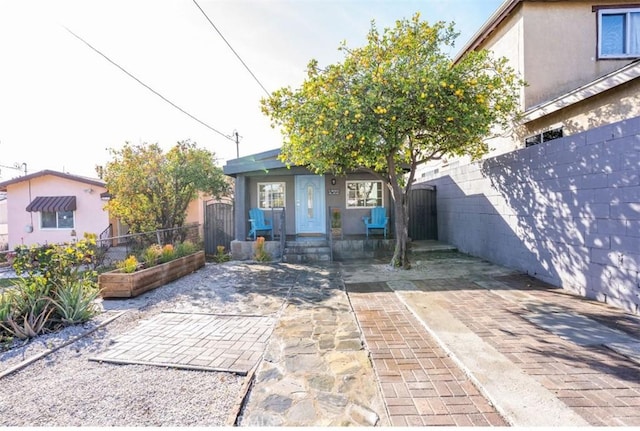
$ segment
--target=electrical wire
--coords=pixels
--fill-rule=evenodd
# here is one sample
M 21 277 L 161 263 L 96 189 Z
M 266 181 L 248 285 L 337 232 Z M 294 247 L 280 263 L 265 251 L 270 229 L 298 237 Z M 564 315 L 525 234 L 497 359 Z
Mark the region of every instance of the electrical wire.
M 214 132 L 229 140 L 236 142 L 233 138 L 223 133 L 204 122 L 199 119 L 174 103 L 136 77 L 100 51 L 68 28 L 63 26 L 68 32 L 86 45 L 119 69 L 140 84 L 169 104 L 192 119 Z
M 242 59 L 239 55 L 223 35 L 200 6 L 196 0 L 192 0 L 193 2 L 198 8 L 207 20 L 218 34 L 231 50 L 246 69 L 266 94 L 268 96 L 270 96 L 270 92 L 266 89 L 256 76 Z

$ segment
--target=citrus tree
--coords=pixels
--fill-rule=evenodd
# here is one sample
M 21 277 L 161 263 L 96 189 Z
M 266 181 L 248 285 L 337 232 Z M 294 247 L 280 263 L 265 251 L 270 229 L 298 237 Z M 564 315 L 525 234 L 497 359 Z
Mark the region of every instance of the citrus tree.
M 147 144 L 133 145 L 126 143 L 124 147 L 118 150 L 110 149 L 113 159 L 103 168 L 99 170 L 112 197 L 106 206 L 110 214 L 120 219 L 130 227 L 131 232 L 136 233 L 162 229 L 182 227 L 185 222 L 189 203 L 197 197 L 198 192 L 203 192 L 217 198 L 228 193 L 229 185 L 221 169 L 214 163 L 214 154 L 205 149 L 198 148 L 195 144 L 188 141 L 180 141 L 166 153 L 156 144 Z
M 412 19 L 397 20 L 395 27 L 379 32 L 373 21 L 364 47 L 350 49 L 344 42 L 339 49 L 344 52 L 344 61 L 321 68 L 315 60 L 309 61 L 306 78 L 299 88 L 284 87 L 261 101 L 263 112 L 270 117 L 273 127 L 281 127 L 284 138 L 280 159 L 285 163 L 307 167 L 317 173 L 331 173 L 338 175 L 356 171 L 366 171 L 385 181 L 394 202 L 396 243 L 392 264 L 397 267 L 410 268 L 407 251 L 408 229 L 408 198 L 417 168 L 420 164 L 446 156 L 470 156 L 475 160 L 488 152 L 486 140 L 494 130 L 506 130 L 517 112 L 521 81 L 503 58 L 497 60 L 486 50 L 471 52 L 455 63 L 444 51 L 453 46 L 457 34 L 452 23 L 438 22 L 431 26 L 416 14 Z

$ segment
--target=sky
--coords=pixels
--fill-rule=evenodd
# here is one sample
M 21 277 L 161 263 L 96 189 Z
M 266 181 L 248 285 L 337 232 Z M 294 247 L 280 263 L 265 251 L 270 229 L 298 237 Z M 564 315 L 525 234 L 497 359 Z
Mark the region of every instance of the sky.
M 501 4 L 501 0 L 0 0 L 0 182 L 25 174 L 48 169 L 96 178 L 95 166 L 106 164 L 113 157 L 108 149 L 118 150 L 125 144 L 157 143 L 165 150 L 185 139 L 213 152 L 220 167 L 231 159 L 281 147 L 282 137 L 279 130 L 271 128 L 269 119 L 260 111 L 260 100 L 268 93 L 283 87 L 298 88 L 304 79 L 308 61 L 315 58 L 322 67 L 344 59 L 338 48 L 343 40 L 351 47 L 364 46 L 372 19 L 380 30 L 419 12 L 423 20 L 453 22 L 460 35 L 450 55 L 454 56 Z M 193 118 L 171 105 L 167 100 L 190 114 Z M 239 146 L 232 136 L 238 132 Z M 198 7 L 206 13 L 214 28 Z

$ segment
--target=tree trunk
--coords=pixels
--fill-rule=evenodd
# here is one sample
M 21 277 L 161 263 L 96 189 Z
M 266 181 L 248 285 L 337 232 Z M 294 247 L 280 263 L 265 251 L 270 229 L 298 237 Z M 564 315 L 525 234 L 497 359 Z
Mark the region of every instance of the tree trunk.
M 398 192 L 398 198 L 394 199 L 395 203 L 394 208 L 395 222 L 396 245 L 393 257 L 391 262 L 392 266 L 410 270 L 411 267 L 408 255 L 408 202 L 407 195 L 403 193 L 399 186 L 394 192 Z

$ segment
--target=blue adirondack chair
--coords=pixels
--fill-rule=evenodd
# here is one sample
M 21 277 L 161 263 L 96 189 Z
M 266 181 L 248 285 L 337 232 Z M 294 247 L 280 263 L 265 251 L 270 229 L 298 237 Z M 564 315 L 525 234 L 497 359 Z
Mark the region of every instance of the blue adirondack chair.
M 253 240 L 256 240 L 256 236 L 258 231 L 269 231 L 271 236 L 271 240 L 273 240 L 273 226 L 266 221 L 264 217 L 264 211 L 258 208 L 251 208 L 249 212 L 249 220 L 251 227 L 249 232 L 249 236 L 253 236 Z
M 388 223 L 389 217 L 386 216 L 386 212 L 384 207 L 374 207 L 371 211 L 371 217 L 363 217 L 363 220 L 366 227 L 366 235 L 368 239 L 369 229 L 384 229 L 384 238 L 387 239 L 387 233 Z

